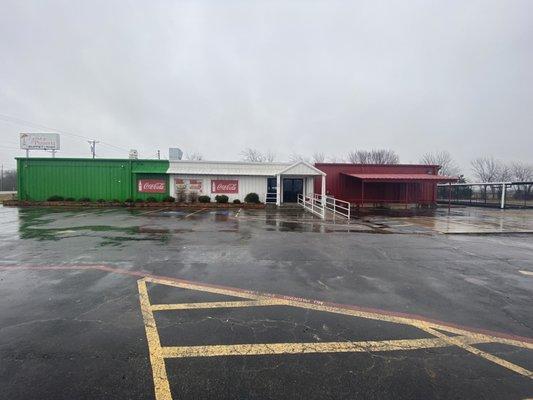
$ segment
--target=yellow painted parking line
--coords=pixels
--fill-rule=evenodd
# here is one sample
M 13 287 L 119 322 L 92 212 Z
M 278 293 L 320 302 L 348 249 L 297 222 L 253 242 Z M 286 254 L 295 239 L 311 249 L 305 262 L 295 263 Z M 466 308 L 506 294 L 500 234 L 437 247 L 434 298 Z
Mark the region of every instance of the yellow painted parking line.
M 464 335 L 472 339 L 472 342 L 468 344 L 481 343 L 497 343 L 526 349 L 530 350 L 533 349 L 533 343 L 506 338 L 498 337 L 493 336 L 465 330 L 453 327 L 436 324 L 426 324 L 420 326 L 429 327 L 454 334 L 460 335 Z
M 488 341 L 496 343 L 506 344 L 522 348 L 533 349 L 533 343 L 494 336 L 482 333 L 474 332 L 447 325 L 391 314 L 376 313 L 348 308 L 331 306 L 319 301 L 313 301 L 306 299 L 285 297 L 279 298 L 274 295 L 268 294 L 262 294 L 260 295 L 253 291 L 241 290 L 234 290 L 230 288 L 226 288 L 216 287 L 188 282 L 180 282 L 164 279 L 147 277 L 143 278 L 148 282 L 192 290 L 243 298 L 251 300 L 275 300 L 276 304 L 327 312 L 332 313 L 401 324 L 417 327 L 430 327 L 455 334 L 474 337 L 479 341 Z
M 446 341 L 451 345 L 456 345 L 469 352 L 486 359 L 490 361 L 529 378 L 533 378 L 533 373 L 526 369 L 503 359 L 481 350 L 474 347 L 455 337 L 445 335 L 431 328 L 424 328 L 427 332 L 442 339 Z
M 249 293 L 245 291 L 242 292 L 233 290 L 228 288 L 222 288 L 207 286 L 199 284 L 191 283 L 179 282 L 172 280 L 163 279 L 148 277 L 142 279 L 148 282 L 158 284 L 199 291 L 224 295 L 248 299 L 258 300 L 267 299 L 270 297 L 264 296 L 259 296 L 255 295 L 250 291 Z
M 498 343 L 525 349 L 533 350 L 533 339 L 496 332 L 473 330 L 463 327 L 454 326 L 438 321 L 427 320 L 421 317 L 395 313 L 389 311 L 364 309 L 354 306 L 333 304 L 315 300 L 279 295 L 199 283 L 172 278 L 149 275 L 145 272 L 114 268 L 106 265 L 51 265 L 47 266 L 37 265 L 0 265 L 0 270 L 6 271 L 13 270 L 95 270 L 121 274 L 142 278 L 138 281 L 139 301 L 145 328 L 156 396 L 156 400 L 171 400 L 170 387 L 165 367 L 165 360 L 173 347 L 162 347 L 150 301 L 146 282 L 205 292 L 226 295 L 249 300 L 241 302 L 253 307 L 252 302 L 260 302 L 271 301 L 273 306 L 284 305 L 388 322 L 408 325 L 422 330 L 434 336 L 433 341 L 411 342 L 400 339 L 404 343 L 396 341 L 386 341 L 356 342 L 351 342 L 354 349 L 366 346 L 367 351 L 386 351 L 387 346 L 396 345 L 398 349 L 415 350 L 424 346 L 441 347 L 442 340 L 451 346 L 456 346 L 484 359 L 492 362 L 528 378 L 533 378 L 532 372 L 522 367 L 471 346 L 480 343 Z M 335 352 L 335 348 L 348 353 L 351 345 L 340 345 L 335 341 L 315 348 L 316 352 Z M 233 345 L 222 345 L 227 353 Z M 267 343 L 259 345 L 268 347 L 280 345 Z M 460 336 L 448 336 L 440 331 L 455 334 Z M 187 346 L 192 347 L 206 349 L 210 346 Z M 233 302 L 210 302 L 202 304 L 229 303 Z M 303 342 L 302 346 L 308 349 L 309 344 Z M 252 344 L 243 344 L 243 346 L 256 346 Z M 289 346 L 295 345 L 289 342 Z
M 480 342 L 489 342 L 506 344 L 523 348 L 533 349 L 533 343 L 525 342 L 477 333 L 440 324 L 400 316 L 379 314 L 368 312 L 334 307 L 312 303 L 301 303 L 297 305 L 292 301 L 287 301 L 286 305 L 293 305 L 296 307 L 312 309 L 314 310 L 353 316 L 358 317 L 413 326 L 420 329 L 433 328 L 446 331 L 453 333 L 472 337 Z
M 154 311 L 198 309 L 225 308 L 253 307 L 262 306 L 271 306 L 279 304 L 279 302 L 271 300 L 262 300 L 258 301 L 238 301 L 216 302 L 185 303 L 171 304 L 151 304 L 151 310 Z
M 411 318 L 403 315 L 387 314 L 332 305 L 321 302 L 292 297 L 261 294 L 256 292 L 161 278 L 145 277 L 138 281 L 139 295 L 152 367 L 156 400 L 172 400 L 164 359 L 171 358 L 274 355 L 295 354 L 378 352 L 405 351 L 434 348 L 457 347 L 528 378 L 533 378 L 533 373 L 527 369 L 472 346 L 483 343 L 500 343 L 533 350 L 533 342 L 493 336 L 489 334 L 474 332 L 440 323 Z M 322 342 L 300 343 L 218 344 L 212 345 L 186 346 L 161 346 L 160 340 L 153 312 L 160 311 L 226 308 L 239 307 L 255 307 L 257 306 L 287 306 L 412 326 L 430 334 L 431 338 L 411 339 L 399 339 L 375 341 Z M 223 301 L 194 303 L 150 304 L 146 282 L 186 289 L 247 299 L 240 301 Z M 452 333 L 459 336 L 449 336 L 442 332 Z
M 521 270 L 519 270 L 520 273 L 526 275 L 533 276 L 533 271 Z
M 197 346 L 187 346 L 163 347 L 162 350 L 163 357 L 168 358 L 201 357 L 228 356 L 243 356 L 266 355 L 323 353 L 364 352 L 402 351 L 443 347 L 452 346 L 448 342 L 439 338 L 427 338 L 423 339 L 407 339 L 375 341 L 343 342 L 321 342 L 299 343 L 278 343 L 256 344 L 219 345 Z
M 152 311 L 147 290 L 146 282 L 142 279 L 138 281 L 138 288 L 141 308 L 146 334 L 153 377 L 156 400 L 171 400 L 172 398 L 164 360 L 161 347 L 160 340 L 155 321 Z

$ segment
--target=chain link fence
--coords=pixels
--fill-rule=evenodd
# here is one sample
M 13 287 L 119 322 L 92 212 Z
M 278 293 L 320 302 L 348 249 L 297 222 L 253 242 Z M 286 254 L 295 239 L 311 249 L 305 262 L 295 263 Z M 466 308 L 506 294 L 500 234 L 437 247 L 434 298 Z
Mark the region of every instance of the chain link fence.
M 437 203 L 444 204 L 482 206 L 504 208 L 533 208 L 533 182 L 487 182 L 485 183 L 443 184 L 439 184 L 437 190 Z

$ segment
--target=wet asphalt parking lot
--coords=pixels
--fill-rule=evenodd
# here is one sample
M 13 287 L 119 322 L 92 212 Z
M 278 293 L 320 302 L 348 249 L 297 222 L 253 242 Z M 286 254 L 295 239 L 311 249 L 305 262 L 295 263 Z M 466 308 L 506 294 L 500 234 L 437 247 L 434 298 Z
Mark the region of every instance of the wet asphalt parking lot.
M 483 218 L 472 221 L 471 210 L 447 218 L 441 211 L 411 219 L 369 215 L 348 225 L 338 221 L 322 221 L 296 210 L 277 212 L 261 210 L 48 209 L 4 207 L 0 209 L 0 367 L 1 399 L 171 399 L 188 398 L 237 399 L 456 399 L 525 399 L 533 396 L 533 236 L 526 232 L 531 226 L 533 211 L 492 215 L 479 211 Z

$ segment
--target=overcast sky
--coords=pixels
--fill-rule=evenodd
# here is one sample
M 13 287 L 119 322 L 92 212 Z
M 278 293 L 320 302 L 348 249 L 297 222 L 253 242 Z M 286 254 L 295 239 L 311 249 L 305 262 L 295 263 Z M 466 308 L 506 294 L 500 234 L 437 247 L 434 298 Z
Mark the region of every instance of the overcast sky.
M 24 154 L 18 148 L 18 132 L 63 132 L 61 156 L 89 156 L 89 146 L 84 139 L 66 133 L 89 137 L 117 146 L 97 145 L 97 156 L 125 157 L 129 148 L 138 149 L 141 157 L 154 157 L 158 148 L 166 156 L 169 146 L 178 146 L 186 152 L 201 152 L 206 159 L 236 160 L 244 147 L 275 151 L 279 160 L 287 159 L 291 152 L 309 155 L 318 150 L 332 156 L 344 156 L 350 149 L 393 148 L 404 162 L 416 162 L 426 151 L 449 150 L 466 170 L 472 157 L 489 154 L 502 160 L 533 161 L 533 1 L 308 1 L 72 1 L 0 1 L 0 161 L 13 167 L 13 157 Z

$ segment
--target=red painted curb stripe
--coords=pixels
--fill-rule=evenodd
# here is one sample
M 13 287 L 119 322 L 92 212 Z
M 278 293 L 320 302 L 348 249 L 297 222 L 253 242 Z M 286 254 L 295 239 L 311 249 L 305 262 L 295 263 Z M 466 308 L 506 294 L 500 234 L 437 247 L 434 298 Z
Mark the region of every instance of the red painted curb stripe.
M 407 318 L 436 324 L 501 338 L 533 343 L 533 338 L 479 328 L 474 328 L 462 325 L 438 320 L 415 314 L 385 310 L 373 308 L 323 301 L 255 291 L 232 287 L 186 280 L 167 276 L 155 275 L 145 271 L 136 271 L 111 267 L 103 265 L 73 265 L 69 266 L 57 265 L 40 266 L 22 265 L 2 265 L 0 270 L 97 270 L 142 278 L 149 277 L 149 278 L 173 281 L 173 282 L 235 291 L 240 293 L 266 297 L 283 300 L 287 300 L 310 304 L 314 304 L 356 311 L 373 313 L 382 315 Z

